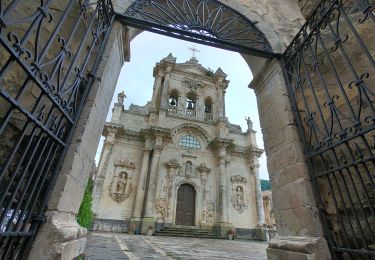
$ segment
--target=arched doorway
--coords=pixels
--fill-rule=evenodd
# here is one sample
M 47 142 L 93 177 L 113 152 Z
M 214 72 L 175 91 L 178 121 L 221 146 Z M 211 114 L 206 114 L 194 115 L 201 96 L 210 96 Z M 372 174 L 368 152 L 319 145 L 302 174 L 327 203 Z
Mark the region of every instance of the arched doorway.
M 177 200 L 176 213 L 175 224 L 179 225 L 183 225 L 192 226 L 195 224 L 195 201 L 196 193 L 193 186 L 188 184 L 183 184 L 179 187 L 178 191 Z

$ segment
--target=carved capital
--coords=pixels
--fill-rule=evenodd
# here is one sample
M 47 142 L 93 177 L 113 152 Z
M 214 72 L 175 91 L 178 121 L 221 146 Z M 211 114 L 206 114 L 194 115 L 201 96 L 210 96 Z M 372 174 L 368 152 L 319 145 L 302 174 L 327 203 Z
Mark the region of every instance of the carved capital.
M 210 173 L 211 171 L 211 169 L 207 167 L 205 163 L 201 163 L 200 166 L 197 167 L 197 169 L 200 173 L 204 172 L 206 173 Z
M 114 142 L 110 141 L 105 141 L 104 145 L 104 149 L 107 150 L 111 150 L 114 144 Z
M 164 164 L 166 168 L 167 167 L 169 169 L 177 169 L 181 167 L 177 160 L 178 159 L 171 159 L 171 160 L 167 162 Z

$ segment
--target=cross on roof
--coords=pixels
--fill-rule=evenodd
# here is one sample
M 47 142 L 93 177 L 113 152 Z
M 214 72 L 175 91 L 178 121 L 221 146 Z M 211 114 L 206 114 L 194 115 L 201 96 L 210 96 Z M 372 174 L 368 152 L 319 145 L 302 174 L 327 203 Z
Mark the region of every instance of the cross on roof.
M 196 52 L 200 52 L 200 50 L 198 50 L 195 46 L 194 44 L 192 47 L 188 47 L 188 49 L 192 51 L 192 58 L 195 58 L 195 54 Z

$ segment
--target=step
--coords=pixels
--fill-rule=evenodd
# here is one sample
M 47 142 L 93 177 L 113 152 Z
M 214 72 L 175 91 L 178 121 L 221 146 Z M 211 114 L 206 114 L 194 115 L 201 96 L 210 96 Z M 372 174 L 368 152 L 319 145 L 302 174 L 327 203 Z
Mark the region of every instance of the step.
M 215 239 L 217 238 L 216 235 L 205 235 L 197 236 L 193 234 L 174 234 L 162 233 L 158 233 L 158 232 L 154 235 L 159 236 L 163 236 L 180 237 L 187 237 L 204 238 L 208 238 Z
M 165 228 L 160 230 L 162 232 L 177 232 L 192 233 L 196 233 L 203 234 L 212 233 L 211 231 L 207 230 L 208 231 L 204 230 L 193 230 L 195 231 L 187 230 L 171 229 L 168 228 L 168 229 Z
M 185 234 L 189 234 L 204 235 L 209 235 L 214 234 L 216 233 L 210 232 L 193 232 L 179 231 L 175 230 L 173 231 L 165 230 L 161 230 L 156 232 L 163 233 L 170 233 Z
M 165 227 L 154 234 L 157 236 L 161 236 L 182 237 L 190 237 L 203 238 L 207 238 L 216 239 L 217 237 L 215 233 L 214 233 L 210 230 L 203 230 L 197 227 L 193 226 L 168 226 L 170 227 Z

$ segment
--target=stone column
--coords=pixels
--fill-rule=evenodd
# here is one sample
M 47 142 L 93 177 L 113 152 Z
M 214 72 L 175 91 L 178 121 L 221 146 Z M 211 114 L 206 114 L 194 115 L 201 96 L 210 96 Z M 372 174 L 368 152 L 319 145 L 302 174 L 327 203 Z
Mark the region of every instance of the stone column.
M 143 156 L 141 170 L 138 182 L 138 186 L 136 196 L 135 202 L 134 203 L 133 218 L 140 218 L 141 216 L 143 205 L 145 193 L 146 185 L 146 180 L 149 162 L 150 150 L 147 146 L 143 152 Z
M 265 223 L 264 210 L 262 194 L 261 188 L 261 184 L 259 174 L 259 169 L 260 165 L 258 164 L 254 164 L 252 167 L 253 172 L 255 179 L 255 189 L 256 199 L 257 211 L 257 215 L 258 225 L 261 226 Z
M 151 166 L 149 181 L 147 196 L 145 213 L 145 217 L 154 217 L 154 215 L 153 204 L 155 199 L 156 193 L 156 189 L 158 177 L 158 169 L 159 163 L 162 147 L 162 137 L 158 136 L 155 141 L 155 145 L 152 159 Z

